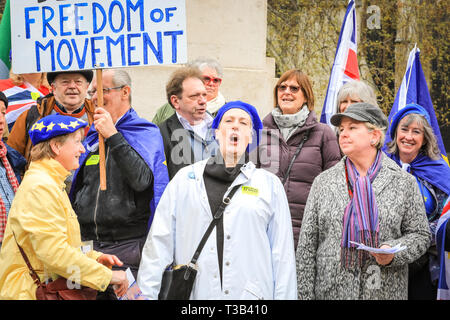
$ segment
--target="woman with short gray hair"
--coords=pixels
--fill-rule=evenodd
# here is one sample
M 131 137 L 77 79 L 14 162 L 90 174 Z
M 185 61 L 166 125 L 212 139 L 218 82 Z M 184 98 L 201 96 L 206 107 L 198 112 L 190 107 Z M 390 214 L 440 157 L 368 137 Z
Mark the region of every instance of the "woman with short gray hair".
M 354 80 L 350 80 L 343 85 L 340 89 L 337 96 L 337 112 L 344 112 L 345 110 L 350 104 L 360 102 L 365 102 L 377 106 L 377 101 L 376 96 L 372 87 L 367 84 L 363 81 Z

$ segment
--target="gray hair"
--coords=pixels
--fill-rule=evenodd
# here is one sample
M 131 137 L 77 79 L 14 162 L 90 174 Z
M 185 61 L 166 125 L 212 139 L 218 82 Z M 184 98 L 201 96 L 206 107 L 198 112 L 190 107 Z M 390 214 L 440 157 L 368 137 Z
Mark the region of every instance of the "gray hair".
M 408 126 L 412 123 L 416 122 L 420 126 L 422 126 L 424 135 L 424 140 L 421 148 L 419 152 L 421 152 L 430 158 L 434 160 L 440 159 L 440 150 L 437 144 L 437 141 L 432 128 L 423 115 L 412 113 L 408 114 L 404 117 L 405 121 L 404 125 Z M 388 148 L 388 152 L 392 154 L 397 154 L 399 150 L 396 139 L 397 139 L 397 131 L 400 121 L 396 128 L 390 128 L 395 131 L 393 133 L 394 135 L 392 141 L 387 144 Z
M 336 109 L 339 114 L 339 109 L 340 103 L 348 96 L 355 96 L 364 102 L 371 104 L 378 107 L 376 96 L 372 87 L 365 83 L 364 81 L 350 80 L 343 85 L 340 89 L 337 96 L 337 104 Z
M 187 66 L 197 68 L 201 71 L 205 70 L 204 69 L 204 68 L 209 67 L 215 69 L 219 77 L 222 78 L 223 76 L 223 71 L 222 67 L 218 61 L 214 59 L 210 58 L 208 58 L 200 57 L 188 63 Z
M 132 84 L 132 81 L 130 76 L 126 70 L 122 69 L 110 69 L 113 71 L 113 75 L 112 79 L 114 86 L 127 86 L 131 88 Z M 131 105 L 131 93 L 129 96 L 129 102 Z

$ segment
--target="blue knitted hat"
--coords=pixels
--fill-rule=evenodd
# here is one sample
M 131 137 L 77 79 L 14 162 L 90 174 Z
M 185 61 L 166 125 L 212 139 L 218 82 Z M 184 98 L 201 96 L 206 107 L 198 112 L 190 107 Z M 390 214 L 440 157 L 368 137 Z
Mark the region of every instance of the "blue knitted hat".
M 253 130 L 253 134 L 254 139 L 252 144 L 247 147 L 248 151 L 259 145 L 261 132 L 263 125 L 260 119 L 257 111 L 255 107 L 251 105 L 241 101 L 233 101 L 227 103 L 221 107 L 218 111 L 216 116 L 213 121 L 212 126 L 213 130 L 218 128 L 224 114 L 229 110 L 234 108 L 238 108 L 243 110 L 247 112 L 250 116 L 252 121 Z M 256 145 L 254 144 L 256 140 Z
M 413 113 L 418 114 L 424 116 L 428 123 L 431 125 L 431 122 L 429 114 L 423 107 L 417 104 L 413 103 L 407 105 L 396 113 L 394 115 L 392 119 L 391 125 L 390 132 L 391 139 L 394 139 L 396 129 L 401 119 L 402 119 L 407 115 Z
M 54 114 L 45 117 L 39 120 L 33 125 L 29 131 L 29 135 L 34 146 L 35 145 L 43 141 L 45 141 L 60 135 L 68 134 L 76 131 L 81 128 L 85 127 L 89 124 L 87 122 L 81 119 L 76 118 L 69 116 Z

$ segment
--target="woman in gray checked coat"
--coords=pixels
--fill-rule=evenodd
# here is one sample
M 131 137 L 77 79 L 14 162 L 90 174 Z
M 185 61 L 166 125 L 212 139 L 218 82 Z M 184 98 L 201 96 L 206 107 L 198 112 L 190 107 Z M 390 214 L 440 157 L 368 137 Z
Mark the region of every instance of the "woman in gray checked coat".
M 379 108 L 366 103 L 358 103 L 350 106 L 342 113 L 334 115 L 330 121 L 340 130 L 339 142 L 345 157 L 336 165 L 320 174 L 313 183 L 306 206 L 296 254 L 299 299 L 383 299 L 388 300 L 407 299 L 408 277 L 408 264 L 420 257 L 428 248 L 430 241 L 430 235 L 422 199 L 414 178 L 406 173 L 394 162 L 381 152 L 387 122 L 386 118 Z M 400 244 L 408 248 L 395 254 L 370 253 L 356 248 L 352 241 L 372 247 L 390 248 Z

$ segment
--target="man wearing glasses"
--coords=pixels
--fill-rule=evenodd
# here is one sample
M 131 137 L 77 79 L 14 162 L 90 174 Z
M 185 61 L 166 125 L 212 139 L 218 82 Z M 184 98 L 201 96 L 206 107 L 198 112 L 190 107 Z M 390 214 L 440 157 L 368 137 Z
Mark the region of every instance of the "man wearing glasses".
M 7 140 L 7 144 L 22 154 L 29 164 L 30 158 L 30 152 L 32 145 L 28 135 L 28 132 L 32 125 L 40 119 L 48 115 L 57 113 L 62 115 L 66 115 L 85 120 L 90 124 L 93 122 L 93 116 L 94 108 L 91 101 L 86 98 L 88 88 L 93 76 L 93 70 L 81 70 L 75 71 L 54 72 L 47 73 L 47 79 L 52 88 L 52 92 L 20 115 L 16 121 Z
M 207 111 L 207 90 L 204 84 L 202 75 L 198 68 L 184 67 L 177 70 L 173 73 L 166 86 L 166 92 L 168 101 L 174 110 L 174 114 L 165 121 L 159 125 L 164 142 L 164 147 L 170 179 L 172 179 L 181 168 L 212 156 L 216 153 L 218 146 L 213 136 L 212 126 L 213 118 Z
M 214 118 L 220 107 L 221 107 L 226 103 L 225 99 L 219 89 L 222 82 L 223 73 L 221 65 L 215 59 L 199 58 L 188 64 L 188 67 L 198 68 L 200 70 L 205 88 L 207 92 L 207 110 Z M 159 125 L 175 113 L 175 111 L 170 103 L 166 103 L 157 110 L 156 114 L 152 120 L 153 123 Z
M 125 270 L 129 267 L 136 278 L 139 265 L 141 253 L 154 212 L 161 196 L 169 180 L 165 161 L 163 139 L 157 126 L 140 117 L 131 106 L 131 80 L 129 74 L 121 69 L 103 69 L 103 107 L 98 106 L 97 78 L 94 78 L 90 92 L 93 103 L 96 107 L 94 115 L 94 124 L 90 129 L 84 142 L 86 152 L 80 156 L 80 167 L 74 174 L 70 197 L 73 208 L 77 215 L 83 241 L 93 241 L 93 249 L 105 253 L 116 255 L 124 264 L 117 269 Z M 104 137 L 107 190 L 100 190 L 98 137 L 100 133 Z M 110 288 L 105 293 L 98 294 L 98 299 L 115 299 L 114 291 Z

